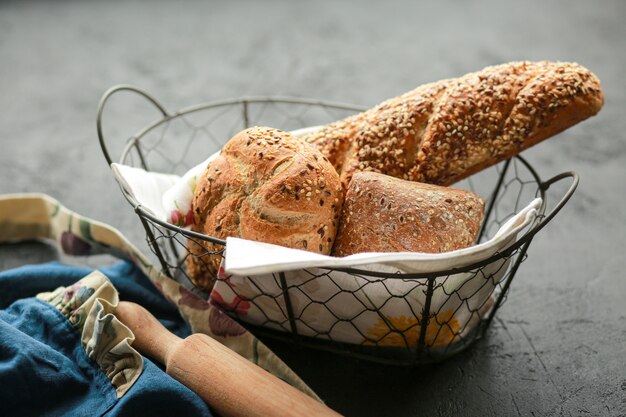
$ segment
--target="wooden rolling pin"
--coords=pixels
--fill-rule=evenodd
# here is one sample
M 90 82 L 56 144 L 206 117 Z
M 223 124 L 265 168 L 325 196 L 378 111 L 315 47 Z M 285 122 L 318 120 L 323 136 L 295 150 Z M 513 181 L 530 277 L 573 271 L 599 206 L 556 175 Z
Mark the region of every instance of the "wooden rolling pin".
M 171 376 L 198 394 L 205 402 L 222 416 L 340 416 L 336 412 L 293 387 L 204 334 L 193 334 L 183 340 L 170 332 L 148 311 L 135 303 L 120 302 L 115 313 L 119 320 L 131 329 L 135 336 L 132 346 L 142 353 L 165 365 L 167 374 Z

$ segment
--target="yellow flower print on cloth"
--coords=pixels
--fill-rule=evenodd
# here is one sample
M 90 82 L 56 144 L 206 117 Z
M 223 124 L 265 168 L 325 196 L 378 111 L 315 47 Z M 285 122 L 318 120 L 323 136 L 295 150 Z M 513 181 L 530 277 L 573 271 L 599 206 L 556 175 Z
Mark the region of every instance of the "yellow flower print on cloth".
M 421 329 L 421 318 L 402 316 L 384 316 L 379 318 L 367 332 L 367 338 L 363 343 L 367 345 L 414 347 L 418 345 Z M 429 318 L 425 335 L 425 345 L 431 348 L 444 347 L 450 344 L 458 334 L 460 326 L 459 321 L 454 318 L 453 310 L 449 309 L 437 314 L 432 314 Z

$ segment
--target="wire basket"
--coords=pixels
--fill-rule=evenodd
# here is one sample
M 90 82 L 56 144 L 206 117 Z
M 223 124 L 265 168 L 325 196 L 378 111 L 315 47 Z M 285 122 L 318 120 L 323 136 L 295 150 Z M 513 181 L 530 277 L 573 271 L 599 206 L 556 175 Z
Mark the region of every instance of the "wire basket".
M 351 268 L 332 268 L 298 271 L 307 278 L 293 281 L 287 273 L 273 274 L 270 280 L 275 289 L 271 291 L 251 277 L 247 277 L 257 293 L 253 296 L 240 294 L 235 286 L 231 286 L 234 302 L 220 304 L 227 313 L 243 322 L 254 333 L 368 360 L 401 365 L 412 365 L 442 360 L 462 350 L 482 336 L 505 299 L 512 280 L 527 255 L 527 250 L 534 236 L 555 216 L 571 197 L 578 184 L 578 175 L 567 171 L 544 182 L 525 158 L 516 156 L 456 184 L 456 188 L 469 189 L 486 199 L 486 212 L 477 243 L 488 240 L 532 198 L 539 196 L 544 199 L 535 220 L 513 244 L 487 258 L 462 268 L 419 274 L 393 273 Z M 120 163 L 152 171 L 180 175 L 217 150 L 238 131 L 256 125 L 277 127 L 287 131 L 331 122 L 363 110 L 362 107 L 309 99 L 273 97 L 235 99 L 202 104 L 170 113 L 151 95 L 135 87 L 122 85 L 111 88 L 101 99 L 97 116 L 97 127 L 100 144 L 107 163 L 113 163 L 102 129 L 103 112 L 110 97 L 120 91 L 132 92 L 148 100 L 160 113 L 159 118 L 128 138 L 119 158 Z M 185 266 L 186 257 L 202 257 L 223 253 L 226 241 L 178 227 L 154 217 L 130 195 L 123 193 L 137 214 L 145 230 L 147 242 L 157 259 L 164 274 L 180 281 L 190 281 Z M 384 303 L 407 303 L 409 313 L 392 322 L 381 313 L 382 307 L 372 307 L 361 299 L 364 289 L 375 286 L 386 294 Z M 198 243 L 206 241 L 219 245 L 222 250 L 209 253 L 190 253 L 187 241 Z M 361 331 L 356 322 L 367 314 L 381 316 L 377 331 Z M 343 326 L 363 336 L 359 342 L 347 342 L 333 335 Z M 307 309 L 329 317 L 327 327 L 320 328 L 307 321 Z M 323 299 L 301 297 L 312 284 L 325 286 L 327 297 Z M 350 297 L 360 307 L 349 314 L 338 313 L 337 302 Z M 337 284 L 339 274 L 353 278 L 356 285 L 348 289 Z M 259 311 L 258 317 L 251 321 L 241 309 L 244 304 Z M 464 291 L 463 284 L 474 279 L 482 283 L 477 291 Z M 455 322 L 455 316 L 462 307 L 469 318 L 462 323 Z M 416 308 L 409 298 L 417 291 L 424 301 Z M 452 300 L 456 309 L 450 312 L 443 309 Z M 467 278 L 460 284 L 453 284 L 460 273 Z M 301 296 L 298 305 L 294 305 L 294 294 Z M 270 313 L 268 303 L 275 304 Z M 195 290 L 206 298 L 208 294 Z M 398 283 L 404 290 L 398 292 Z

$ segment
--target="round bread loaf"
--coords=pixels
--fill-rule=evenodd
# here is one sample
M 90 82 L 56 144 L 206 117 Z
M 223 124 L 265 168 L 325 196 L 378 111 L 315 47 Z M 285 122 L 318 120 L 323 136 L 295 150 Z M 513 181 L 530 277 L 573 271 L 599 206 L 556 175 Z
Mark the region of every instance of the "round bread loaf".
M 333 245 L 342 201 L 341 184 L 337 172 L 326 158 L 315 148 L 283 131 L 267 127 L 253 127 L 238 133 L 223 148 L 219 156 L 209 164 L 196 186 L 192 206 L 194 217 L 193 231 L 222 239 L 232 236 L 325 254 L 329 254 Z M 221 255 L 213 255 L 223 248 L 206 241 L 189 239 L 188 245 L 191 255 L 187 260 L 187 269 L 191 280 L 196 286 L 207 289 L 212 287 L 221 259 Z
M 351 179 L 344 202 L 340 225 L 332 255 L 337 256 L 346 256 L 357 253 L 368 252 L 416 252 L 439 253 L 463 248 L 472 245 L 476 240 L 483 217 L 484 201 L 477 195 L 468 191 L 408 181 L 373 172 L 356 172 Z

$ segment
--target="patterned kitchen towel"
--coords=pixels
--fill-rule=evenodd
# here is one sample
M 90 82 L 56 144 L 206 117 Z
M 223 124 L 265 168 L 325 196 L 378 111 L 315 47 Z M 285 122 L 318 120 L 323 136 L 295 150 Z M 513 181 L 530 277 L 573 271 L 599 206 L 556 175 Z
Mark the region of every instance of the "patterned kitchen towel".
M 0 242 L 8 242 L 29 239 L 51 239 L 59 243 L 62 250 L 69 255 L 89 255 L 103 253 L 110 254 L 133 262 L 167 300 L 174 305 L 193 333 L 202 333 L 207 334 L 239 354 L 314 398 L 319 399 L 311 389 L 281 360 L 253 335 L 225 314 L 220 308 L 210 304 L 185 288 L 179 283 L 163 274 L 151 264 L 150 260 L 131 243 L 117 230 L 103 223 L 89 219 L 71 211 L 49 196 L 42 194 L 22 194 L 0 196 Z

